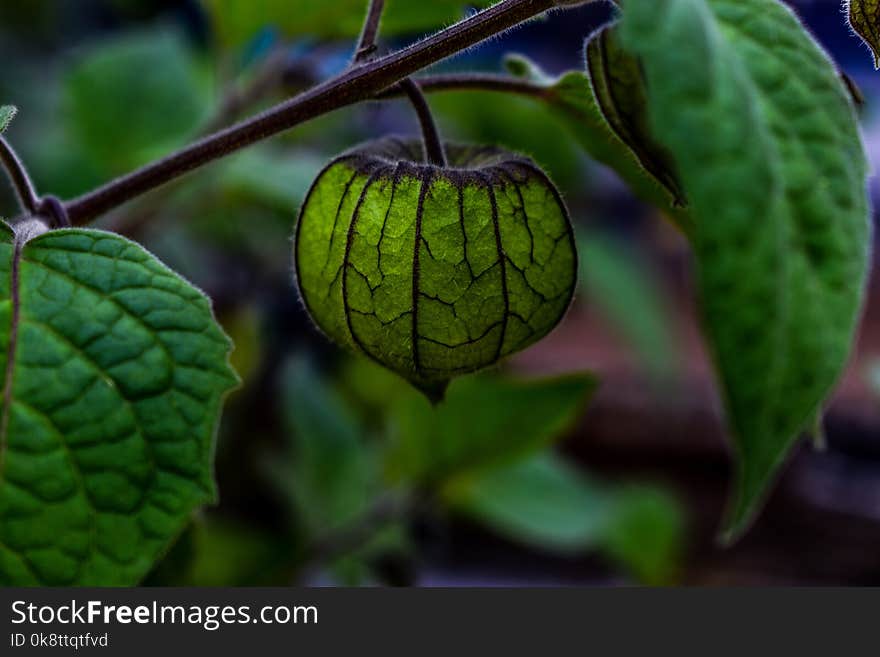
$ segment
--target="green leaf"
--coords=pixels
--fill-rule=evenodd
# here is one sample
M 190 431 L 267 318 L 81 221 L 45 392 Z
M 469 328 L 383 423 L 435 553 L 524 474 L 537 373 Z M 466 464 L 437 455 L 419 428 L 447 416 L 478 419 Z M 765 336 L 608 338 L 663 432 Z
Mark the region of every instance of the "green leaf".
M 310 533 L 324 533 L 352 522 L 365 511 L 380 492 L 380 466 L 375 450 L 368 445 L 358 419 L 339 396 L 304 359 L 294 359 L 286 368 L 283 377 L 283 392 L 292 452 L 289 459 L 277 463 L 272 468 L 274 479 L 289 493 Z
M 602 551 L 646 584 L 667 584 L 675 580 L 680 560 L 684 533 L 681 510 L 675 500 L 661 490 L 650 487 L 611 487 L 594 482 L 559 457 L 547 452 L 534 457 L 484 472 L 455 479 L 444 490 L 444 499 L 457 511 L 516 541 L 535 548 L 565 555 L 577 555 L 592 551 Z
M 546 170 L 554 182 L 563 190 L 583 186 L 585 177 L 585 163 L 580 146 L 572 140 L 559 138 L 560 128 L 556 121 L 549 117 L 545 106 L 536 104 L 528 98 L 510 96 L 503 98 L 504 112 L 498 112 L 499 97 L 497 93 L 467 89 L 459 91 L 436 94 L 431 98 L 431 106 L 437 117 L 442 133 L 453 135 L 470 143 L 501 144 L 516 152 L 528 154 L 532 159 Z M 529 125 L 529 130 L 523 130 L 522 125 Z
M 101 45 L 77 61 L 68 75 L 64 87 L 70 133 L 77 139 L 94 164 L 110 175 L 124 173 L 154 158 L 165 154 L 191 137 L 208 114 L 213 102 L 186 46 L 174 33 L 161 31 L 129 35 Z
M 379 453 L 361 417 L 354 413 L 344 398 L 303 358 L 295 358 L 286 366 L 282 379 L 283 397 L 290 447 L 286 458 L 273 457 L 267 464 L 271 478 L 291 504 L 301 540 L 309 544 L 319 544 L 337 532 L 345 532 L 358 525 L 364 515 L 380 507 L 401 508 L 401 520 L 392 514 L 380 519 L 373 517 L 369 523 L 369 530 L 343 554 L 324 565 L 329 576 L 345 585 L 359 585 L 374 581 L 370 562 L 391 553 L 406 553 L 410 548 L 402 521 L 405 491 L 390 491 L 383 483 Z M 386 371 L 373 364 L 370 370 L 373 374 Z
M 657 282 L 657 272 L 652 271 L 633 250 L 612 237 L 592 232 L 579 240 L 580 264 L 582 287 L 589 303 L 595 304 L 603 316 L 635 350 L 651 374 L 660 381 L 674 373 L 681 360 L 673 329 L 673 308 L 667 294 Z
M 6 131 L 17 113 L 17 109 L 15 106 L 5 105 L 0 107 L 0 134 Z
M 453 480 L 445 489 L 444 496 L 458 511 L 465 513 L 498 532 L 528 545 L 567 554 L 577 554 L 598 545 L 606 525 L 611 508 L 602 488 L 590 482 L 566 462 L 550 454 L 542 454 L 477 474 Z
M 218 38 L 226 47 L 238 47 L 254 37 L 263 29 L 277 30 L 283 37 L 352 38 L 360 33 L 367 7 L 367 0 L 335 0 L 331 2 L 316 2 L 312 0 L 202 0 Z M 383 37 L 423 33 L 447 25 L 462 16 L 467 6 L 489 6 L 495 0 L 432 0 L 428 2 L 415 3 L 410 0 L 389 0 L 383 17 L 381 33 Z
M 630 570 L 642 582 L 652 585 L 670 585 L 677 580 L 683 554 L 686 528 L 683 509 L 677 499 L 662 488 L 642 485 L 626 485 L 613 489 L 609 524 L 603 537 L 603 550 L 618 563 Z
M 392 441 L 386 459 L 388 473 L 393 478 L 425 484 L 440 482 L 453 476 L 511 461 L 541 449 L 564 435 L 581 413 L 596 384 L 590 375 L 575 375 L 562 378 L 528 382 L 510 381 L 484 375 L 459 379 L 451 383 L 446 400 L 434 409 L 420 396 L 412 394 L 398 401 L 392 409 Z
M 295 240 L 297 283 L 306 307 L 318 326 L 339 344 L 366 355 L 403 376 L 436 401 L 451 378 L 482 369 L 539 341 L 557 325 L 571 302 L 576 280 L 576 255 L 571 225 L 561 196 L 547 176 L 527 158 L 489 147 L 449 146 L 450 166 L 441 168 L 423 162 L 420 143 L 389 139 L 367 144 L 336 158 L 319 174 L 301 210 Z
M 0 440 L 0 585 L 134 585 L 188 523 L 192 510 L 215 499 L 212 469 L 215 432 L 224 394 L 237 383 L 228 361 L 230 343 L 214 320 L 208 299 L 137 245 L 118 236 L 100 231 L 73 229 L 50 231 L 25 242 L 22 228 L 17 239 L 4 224 L 0 262 L 0 371 L 5 371 Z
M 795 439 L 813 422 L 847 360 L 862 302 L 870 240 L 865 184 L 867 167 L 852 102 L 833 65 L 787 7 L 774 0 L 626 0 L 622 26 L 623 45 L 642 58 L 649 94 L 653 135 L 672 152 L 689 201 L 705 325 L 718 368 L 739 458 L 737 485 L 727 526 L 728 540 L 745 530 Z
M 142 585 L 151 587 L 158 586 L 217 587 L 224 586 L 269 586 L 289 579 L 291 546 L 286 536 L 216 514 L 196 517 L 169 551 L 149 574 Z
M 608 124 L 615 133 L 630 149 L 645 170 L 667 189 L 677 205 L 684 206 L 686 201 L 675 171 L 675 166 L 668 151 L 654 140 L 648 124 L 648 99 L 641 62 L 620 47 L 617 30 L 607 26 L 592 37 L 586 47 L 587 66 L 595 98 Z
M 309 153 L 278 151 L 256 147 L 241 152 L 228 160 L 219 172 L 219 187 L 224 197 L 223 203 L 237 202 L 244 208 L 259 203 L 269 208 L 289 213 L 291 207 L 301 204 L 314 177 L 314 172 L 322 166 L 323 160 Z
M 880 0 L 845 0 L 847 8 L 849 24 L 853 30 L 861 37 L 872 53 L 874 61 L 875 69 L 880 69 Z

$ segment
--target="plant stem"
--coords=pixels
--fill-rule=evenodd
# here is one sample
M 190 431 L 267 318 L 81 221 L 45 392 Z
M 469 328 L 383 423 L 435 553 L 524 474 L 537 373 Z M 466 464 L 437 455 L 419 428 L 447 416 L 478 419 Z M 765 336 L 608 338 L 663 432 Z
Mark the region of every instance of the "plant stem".
M 403 496 L 391 493 L 379 498 L 359 517 L 349 524 L 319 538 L 307 547 L 300 561 L 299 569 L 308 569 L 311 565 L 328 563 L 361 547 L 380 530 L 393 522 L 405 520 L 419 505 L 412 496 Z
M 417 115 L 421 128 L 426 159 L 431 163 L 444 168 L 447 163 L 446 155 L 438 129 L 429 105 L 419 86 L 408 76 L 395 86 L 407 96 Z M 385 0 L 370 0 L 361 37 L 355 56 L 354 66 L 363 60 L 369 60 L 375 51 Z
M 411 46 L 350 69 L 311 89 L 258 115 L 220 131 L 155 162 L 66 203 L 67 214 L 74 225 L 81 225 L 118 206 L 210 162 L 314 118 L 372 97 L 418 71 L 553 8 L 554 0 L 503 0 L 497 4 Z
M 405 78 L 399 85 L 413 106 L 418 117 L 422 132 L 426 158 L 431 163 L 440 167 L 445 167 L 448 163 L 440 135 L 429 105 L 419 85 L 411 78 Z
M 368 9 L 360 39 L 355 54 L 354 64 L 356 64 L 370 57 L 375 51 L 377 38 L 385 3 L 385 0 L 371 0 Z
M 502 92 L 539 98 L 547 97 L 553 90 L 549 87 L 532 81 L 505 75 L 486 73 L 466 73 L 462 74 L 442 74 L 415 78 L 423 92 L 427 93 L 468 90 Z M 393 88 L 380 93 L 378 98 L 386 98 L 400 95 L 400 91 Z
M 24 165 L 9 142 L 4 137 L 0 136 L 0 158 L 15 191 L 20 205 L 23 212 L 30 215 L 35 215 L 39 212 L 40 200 L 35 187 Z

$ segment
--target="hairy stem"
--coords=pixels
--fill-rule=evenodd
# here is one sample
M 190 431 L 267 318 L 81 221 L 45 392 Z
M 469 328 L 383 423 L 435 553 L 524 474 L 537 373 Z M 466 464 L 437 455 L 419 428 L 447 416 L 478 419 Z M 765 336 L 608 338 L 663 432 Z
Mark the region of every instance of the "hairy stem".
M 23 212 L 33 216 L 39 212 L 40 200 L 35 187 L 24 165 L 10 144 L 4 137 L 0 136 L 0 158 L 15 191 L 20 205 Z
M 466 90 L 504 92 L 524 96 L 543 98 L 552 93 L 552 89 L 541 84 L 527 80 L 506 75 L 486 73 L 466 73 L 462 74 L 449 74 L 433 75 L 416 78 L 421 90 L 427 93 Z M 400 91 L 392 88 L 380 94 L 379 98 L 398 96 Z
M 356 50 L 354 64 L 369 58 L 375 52 L 378 33 L 381 20 L 384 9 L 385 0 L 371 0 L 368 9 L 360 39 Z
M 68 202 L 65 207 L 72 223 L 78 225 L 87 223 L 101 214 L 210 162 L 319 116 L 373 97 L 414 73 L 540 14 L 555 6 L 553 0 L 503 0 L 497 4 L 413 45 L 350 69 L 311 89 L 258 115 L 209 136 L 181 150 Z
M 405 78 L 399 85 L 415 109 L 421 127 L 426 158 L 431 163 L 440 167 L 445 167 L 447 163 L 445 151 L 440 135 L 429 105 L 418 84 L 410 78 Z
M 416 113 L 419 121 L 423 137 L 424 150 L 427 161 L 441 167 L 447 166 L 446 155 L 438 129 L 429 105 L 419 86 L 411 78 L 407 77 L 394 86 L 400 89 L 408 98 Z M 355 56 L 355 65 L 362 60 L 369 60 L 375 51 L 385 0 L 370 0 L 360 41 Z

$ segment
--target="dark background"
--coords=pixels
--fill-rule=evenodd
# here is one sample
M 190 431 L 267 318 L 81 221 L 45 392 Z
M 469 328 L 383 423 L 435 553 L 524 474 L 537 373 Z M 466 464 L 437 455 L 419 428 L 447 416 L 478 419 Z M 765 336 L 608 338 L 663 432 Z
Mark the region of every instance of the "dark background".
M 528 103 L 473 94 L 448 94 L 431 99 L 447 138 L 504 144 L 530 153 L 550 171 L 567 198 L 582 241 L 583 280 L 576 302 L 557 332 L 505 365 L 504 374 L 539 376 L 579 371 L 596 372 L 603 385 L 558 447 L 566 462 L 601 489 L 646 491 L 636 513 L 625 505 L 608 510 L 626 532 L 564 549 L 541 533 L 548 514 L 539 510 L 531 534 L 435 500 L 410 510 L 376 533 L 313 560 L 309 547 L 322 532 L 311 527 L 301 487 L 287 485 L 296 478 L 298 434 L 309 431 L 294 411 L 291 395 L 306 388 L 331 412 L 342 399 L 358 435 L 382 435 L 388 428 L 385 410 L 363 403 L 372 375 L 326 342 L 308 322 L 292 284 L 289 240 L 299 203 L 313 176 L 332 155 L 368 137 L 416 130 L 410 109 L 401 103 L 371 104 L 335 113 L 161 190 L 102 220 L 101 225 L 134 237 L 212 296 L 219 319 L 236 342 L 235 363 L 245 383 L 230 399 L 219 436 L 217 472 L 221 503 L 199 515 L 146 582 L 152 584 L 550 584 L 684 583 L 689 584 L 880 584 L 880 286 L 873 282 L 855 356 L 827 412 L 827 449 L 798 448 L 751 532 L 732 548 L 715 543 L 731 472 L 716 387 L 697 324 L 689 251 L 683 238 L 653 209 L 636 201 L 612 173 L 593 164 L 562 129 Z M 210 15 L 199 2 L 3 0 L 0 6 L 0 100 L 21 108 L 9 135 L 29 163 L 40 189 L 69 198 L 185 143 L 213 120 L 235 89 L 246 88 L 266 59 L 279 51 L 287 66 L 283 83 L 243 111 L 244 115 L 343 68 L 351 55 L 352 40 L 317 34 L 288 36 L 272 22 L 235 46 L 221 42 Z M 521 28 L 440 68 L 499 71 L 505 53 L 524 52 L 553 74 L 582 66 L 582 40 L 611 15 L 609 5 L 598 3 Z M 880 163 L 877 105 L 880 81 L 867 49 L 849 32 L 838 0 L 790 2 L 865 97 L 863 129 L 872 165 Z M 10 192 L 1 190 L 0 214 L 17 214 Z M 391 43 L 405 44 L 418 34 L 396 34 Z M 542 490 L 518 492 L 540 498 Z

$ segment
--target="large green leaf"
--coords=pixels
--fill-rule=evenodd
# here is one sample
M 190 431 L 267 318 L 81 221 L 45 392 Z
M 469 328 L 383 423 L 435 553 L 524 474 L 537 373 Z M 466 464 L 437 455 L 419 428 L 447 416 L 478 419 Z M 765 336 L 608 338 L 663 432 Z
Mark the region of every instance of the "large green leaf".
M 425 484 L 438 483 L 452 476 L 511 461 L 538 450 L 562 436 L 577 418 L 595 387 L 595 380 L 587 375 L 574 375 L 563 378 L 527 382 L 509 381 L 484 375 L 456 379 L 450 386 L 446 399 L 434 409 L 423 396 L 411 394 L 401 398 L 393 409 L 393 438 L 387 459 L 389 473 L 393 478 Z
M 594 482 L 560 458 L 548 453 L 483 472 L 454 479 L 444 490 L 444 498 L 456 510 L 516 541 L 537 548 L 566 555 L 576 555 L 599 550 L 619 563 L 645 584 L 668 584 L 676 577 L 683 541 L 683 524 L 681 510 L 676 501 L 663 491 L 652 487 L 614 487 Z
M 25 242 L 23 228 L 17 237 L 3 224 L 0 245 L 0 370 L 5 373 L 0 424 L 0 585 L 134 585 L 187 523 L 193 509 L 215 498 L 212 466 L 214 437 L 223 396 L 237 381 L 228 363 L 230 343 L 214 320 L 208 299 L 134 243 L 106 232 L 77 229 L 51 231 Z
M 361 29 L 367 7 L 367 0 L 337 0 L 322 2 L 311 0 L 202 0 L 220 41 L 227 46 L 239 46 L 255 36 L 262 29 L 277 29 L 284 37 L 348 38 L 357 36 Z M 409 0 L 389 0 L 382 21 L 382 35 L 387 37 L 396 35 L 422 33 L 446 25 L 462 16 L 468 6 L 488 6 L 495 0 L 432 0 L 428 2 L 413 2 Z
M 728 523 L 728 537 L 733 537 L 746 527 L 793 442 L 815 419 L 847 359 L 862 303 L 870 240 L 865 184 L 867 167 L 853 106 L 834 66 L 788 8 L 774 0 L 626 0 L 621 28 L 624 46 L 642 57 L 649 92 L 651 123 L 656 138 L 672 152 L 688 199 L 705 327 L 720 373 L 739 458 L 737 487 Z

